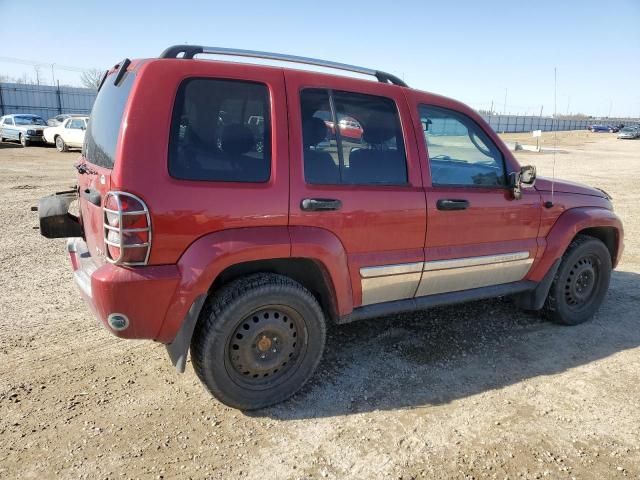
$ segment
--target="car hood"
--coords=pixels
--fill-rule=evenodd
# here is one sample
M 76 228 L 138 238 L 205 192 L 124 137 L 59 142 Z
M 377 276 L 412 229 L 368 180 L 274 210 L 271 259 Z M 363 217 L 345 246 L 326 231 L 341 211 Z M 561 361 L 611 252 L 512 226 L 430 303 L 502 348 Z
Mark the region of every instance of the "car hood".
M 48 127 L 45 125 L 38 125 L 33 124 L 29 125 L 16 125 L 12 127 L 21 130 L 38 129 L 44 129 Z
M 596 188 L 574 182 L 563 180 L 556 180 L 554 182 L 554 191 L 563 193 L 587 195 L 605 198 L 609 197 L 606 193 Z M 552 191 L 552 182 L 551 178 L 541 177 L 536 178 L 535 188 L 539 191 Z

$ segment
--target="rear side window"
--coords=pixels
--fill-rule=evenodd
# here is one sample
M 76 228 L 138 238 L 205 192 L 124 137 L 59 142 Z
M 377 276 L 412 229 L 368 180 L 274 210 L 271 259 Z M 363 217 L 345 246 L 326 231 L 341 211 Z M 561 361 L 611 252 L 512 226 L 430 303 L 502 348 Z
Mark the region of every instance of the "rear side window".
M 252 82 L 229 80 L 195 78 L 184 81 L 179 88 L 174 108 L 169 145 L 169 172 L 172 177 L 187 180 L 235 182 L 265 182 L 269 179 L 271 161 L 269 95 L 266 85 Z
M 305 178 L 308 183 L 319 184 L 395 185 L 407 183 L 406 157 L 400 122 L 394 101 L 388 98 L 349 92 L 314 89 L 305 89 L 301 94 L 302 125 L 304 153 Z
M 115 155 L 120 128 L 125 107 L 136 75 L 131 72 L 127 72 L 118 86 L 114 85 L 115 74 L 110 75 L 105 81 L 96 98 L 91 113 L 91 121 L 86 132 L 84 154 L 88 161 L 96 165 L 108 168 L 113 168 L 115 160 Z

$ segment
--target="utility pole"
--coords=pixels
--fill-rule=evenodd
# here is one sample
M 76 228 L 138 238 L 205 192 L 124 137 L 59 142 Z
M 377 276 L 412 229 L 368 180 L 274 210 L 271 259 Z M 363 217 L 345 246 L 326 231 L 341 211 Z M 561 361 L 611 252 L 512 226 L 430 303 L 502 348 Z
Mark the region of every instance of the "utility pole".
M 34 65 L 34 69 L 36 77 L 36 83 L 39 87 L 40 83 L 40 67 L 36 65 L 35 67 Z
M 569 115 L 570 101 L 570 95 L 568 98 L 567 109 L 566 113 L 567 117 Z
M 56 84 L 55 75 L 54 69 L 55 63 L 52 63 L 51 65 L 52 81 L 52 85 L 54 85 Z
M 490 113 L 489 113 L 491 117 L 493 114 L 493 104 L 494 104 L 493 100 L 491 102 Z
M 540 115 L 538 116 L 542 117 L 543 110 L 543 106 L 542 104 L 540 110 Z
M 509 89 L 505 88 L 504 106 L 503 107 L 503 115 L 506 115 L 506 111 L 507 95 L 508 90 Z

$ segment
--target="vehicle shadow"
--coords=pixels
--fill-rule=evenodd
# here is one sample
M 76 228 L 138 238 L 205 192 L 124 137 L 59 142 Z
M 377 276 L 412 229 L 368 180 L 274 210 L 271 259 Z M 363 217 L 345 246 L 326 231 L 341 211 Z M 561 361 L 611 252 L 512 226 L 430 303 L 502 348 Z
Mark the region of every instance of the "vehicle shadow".
M 640 346 L 640 275 L 632 272 L 614 272 L 608 296 L 593 320 L 579 326 L 565 327 L 548 322 L 535 313 L 522 312 L 507 299 L 497 299 L 383 318 L 330 328 L 324 358 L 312 380 L 290 400 L 274 407 L 251 413 L 255 416 L 266 416 L 282 420 L 325 417 L 379 410 L 387 410 L 444 404 L 457 399 L 500 388 L 537 376 L 554 374 L 607 357 L 620 351 Z
M 0 142 L 0 149 L 11 148 L 23 148 L 19 143 L 15 143 L 4 141 L 2 142 Z

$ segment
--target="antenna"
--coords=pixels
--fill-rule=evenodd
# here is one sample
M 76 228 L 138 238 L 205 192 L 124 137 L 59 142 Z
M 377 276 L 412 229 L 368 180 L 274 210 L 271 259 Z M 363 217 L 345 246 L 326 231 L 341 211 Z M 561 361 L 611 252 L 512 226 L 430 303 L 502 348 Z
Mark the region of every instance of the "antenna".
M 554 197 L 555 191 L 554 187 L 555 181 L 556 157 L 557 145 L 557 128 L 558 124 L 557 119 L 557 67 L 554 67 L 554 118 L 552 122 L 552 128 L 555 122 L 554 135 L 553 162 L 552 172 L 551 195 L 551 207 L 554 202 Z

